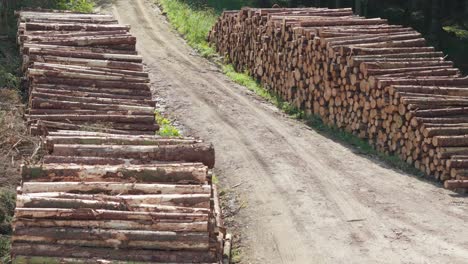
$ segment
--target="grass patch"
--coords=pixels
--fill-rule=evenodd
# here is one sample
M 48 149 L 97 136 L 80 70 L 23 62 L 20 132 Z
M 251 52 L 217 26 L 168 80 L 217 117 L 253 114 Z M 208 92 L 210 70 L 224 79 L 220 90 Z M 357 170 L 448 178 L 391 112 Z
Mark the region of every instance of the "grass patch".
M 240 249 L 238 248 L 233 248 L 231 251 L 231 262 L 234 263 L 240 263 L 242 259 L 242 254 Z
M 160 112 L 156 111 L 155 112 L 155 117 L 156 121 L 160 127 L 157 135 L 171 137 L 177 137 L 181 135 L 180 131 L 174 126 L 171 124 L 170 120 L 164 117 Z
M 213 173 L 212 176 L 212 183 L 215 184 L 219 184 L 219 180 L 217 176 Z
M 87 13 L 93 12 L 94 6 L 95 6 L 94 1 L 90 0 L 59 0 L 57 3 L 57 8 L 59 9 L 70 10 L 78 12 Z
M 230 64 L 226 64 L 222 66 L 223 73 L 236 83 L 246 87 L 251 91 L 270 102 L 279 108 L 284 112 L 294 118 L 299 119 L 304 117 L 304 113 L 293 106 L 288 102 L 284 101 L 280 96 L 266 89 L 257 81 L 250 76 L 247 72 L 241 73 L 235 71 L 234 67 Z
M 181 0 L 156 0 L 162 7 L 172 25 L 176 28 L 178 32 L 182 34 L 190 46 L 197 50 L 203 57 L 209 57 L 216 54 L 215 50 L 210 46 L 206 39 L 207 36 L 212 27 L 215 23 L 218 17 L 214 9 L 207 7 L 197 7 Z

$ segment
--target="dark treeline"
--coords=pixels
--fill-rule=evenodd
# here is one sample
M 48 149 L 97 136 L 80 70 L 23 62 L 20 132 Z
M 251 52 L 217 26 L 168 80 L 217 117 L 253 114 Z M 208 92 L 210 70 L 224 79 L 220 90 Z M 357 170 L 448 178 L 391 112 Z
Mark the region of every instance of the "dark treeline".
M 450 57 L 464 72 L 468 73 L 468 0 L 184 0 L 198 7 L 209 6 L 213 8 L 217 11 L 239 9 L 244 6 L 255 7 L 271 7 L 276 4 L 282 7 L 327 7 L 331 8 L 348 7 L 352 7 L 356 14 L 368 17 L 379 17 L 388 19 L 393 24 L 398 24 L 412 27 L 423 33 L 430 44 L 447 53 Z

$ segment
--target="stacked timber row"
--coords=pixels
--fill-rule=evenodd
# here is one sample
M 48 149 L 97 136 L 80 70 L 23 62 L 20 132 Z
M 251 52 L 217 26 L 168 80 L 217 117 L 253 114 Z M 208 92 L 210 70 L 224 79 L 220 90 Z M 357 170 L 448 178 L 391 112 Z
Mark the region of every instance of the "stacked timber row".
M 148 73 L 143 70 L 142 59 L 135 50 L 136 39 L 129 32 L 129 27 L 120 25 L 109 15 L 47 11 L 18 11 L 20 21 L 18 39 L 23 57 L 23 69 L 29 85 L 30 110 L 27 116 L 32 133 L 43 136 L 45 156 L 39 164 L 26 164 L 22 166 L 22 184 L 18 189 L 17 201 L 13 225 L 12 256 L 14 263 L 221 263 L 225 236 L 215 187 L 212 183 L 211 174 L 215 159 L 213 146 L 195 138 L 167 138 L 154 135 L 158 128 L 154 118 L 155 102 L 151 100 Z
M 209 41 L 214 44 L 220 53 L 227 56 L 238 70 L 247 70 L 266 87 L 308 114 L 318 114 L 327 124 L 339 127 L 366 139 L 380 151 L 391 154 L 396 154 L 425 173 L 446 182 L 446 186 L 452 188 L 468 187 L 468 78 L 461 76 L 459 70 L 439 52 L 432 47 L 427 47 L 424 38 L 413 29 L 389 24 L 385 19 L 368 19 L 353 15 L 351 9 L 302 8 L 298 9 L 247 9 L 224 12 L 209 34 Z

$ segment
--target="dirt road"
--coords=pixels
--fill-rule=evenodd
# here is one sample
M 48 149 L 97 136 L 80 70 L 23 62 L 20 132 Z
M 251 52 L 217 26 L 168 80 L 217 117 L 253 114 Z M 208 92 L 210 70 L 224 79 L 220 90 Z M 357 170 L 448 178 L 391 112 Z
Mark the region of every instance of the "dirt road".
M 348 148 L 320 135 L 303 124 L 287 117 L 242 87 L 231 82 L 212 64 L 196 55 L 171 28 L 160 13 L 145 0 L 119 0 L 112 8 L 120 22 L 132 25 L 132 33 L 138 37 L 138 48 L 151 72 L 155 94 L 163 98 L 174 118 L 186 127 L 185 134 L 196 135 L 212 141 L 217 151 L 216 172 L 221 181 L 221 188 L 229 190 L 231 186 L 236 186 L 235 191 L 246 206 L 235 217 L 242 238 L 243 252 L 242 263 L 468 263 L 468 200 L 438 186 L 388 168 L 371 159 L 358 155 Z

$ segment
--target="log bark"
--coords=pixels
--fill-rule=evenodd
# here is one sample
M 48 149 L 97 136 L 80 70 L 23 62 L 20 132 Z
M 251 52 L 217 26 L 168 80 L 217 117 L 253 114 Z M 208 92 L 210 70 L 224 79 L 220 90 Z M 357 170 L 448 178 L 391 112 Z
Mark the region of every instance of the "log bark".
M 448 189 L 455 189 L 464 188 L 468 188 L 468 180 L 448 180 L 444 182 L 444 187 Z
M 142 56 L 138 55 L 118 54 L 107 53 L 87 52 L 86 51 L 62 50 L 43 48 L 29 48 L 25 54 L 30 55 L 35 55 L 57 57 L 68 57 L 88 59 L 117 61 L 137 63 L 142 63 Z
M 125 249 L 113 250 L 109 250 L 109 248 L 97 248 L 48 244 L 41 244 L 19 243 L 13 243 L 12 250 L 13 259 L 17 255 L 39 256 L 58 257 L 85 258 L 97 258 L 126 261 L 159 262 L 165 263 L 174 262 L 209 262 L 214 263 L 216 258 L 208 251 L 176 251 L 154 250 L 131 250 Z
M 98 157 L 121 158 L 127 158 L 147 160 L 190 162 L 201 162 L 210 168 L 213 168 L 215 160 L 215 155 L 213 146 L 211 144 L 203 143 L 188 145 L 172 145 L 150 146 L 123 146 L 113 145 L 109 146 L 103 145 L 66 145 L 58 144 L 54 145 L 54 150 L 52 154 L 62 156 L 89 156 Z
M 49 121 L 39 120 L 35 128 L 37 133 L 39 133 L 35 135 L 47 135 L 48 132 L 55 129 L 56 130 L 68 129 L 69 130 L 84 130 L 100 132 L 104 132 L 116 134 L 142 135 L 146 134 L 147 135 L 154 135 L 154 130 L 141 131 L 139 130 L 122 130 L 110 128 L 108 123 L 98 123 L 93 125 L 85 124 L 85 125 L 65 123 L 55 122 Z M 32 129 L 35 126 L 31 126 Z
M 71 228 L 103 229 L 124 230 L 139 230 L 162 231 L 185 232 L 208 232 L 208 221 L 194 222 L 161 222 L 137 220 L 130 221 L 122 220 L 92 220 L 80 221 L 58 220 L 44 220 L 34 219 L 34 221 L 29 220 L 20 220 L 22 219 L 14 221 L 14 228 L 42 228 L 46 227 Z
M 122 195 L 153 194 L 211 194 L 211 189 L 210 185 L 202 185 L 158 184 L 123 183 L 103 182 L 24 182 L 20 190 L 23 193 L 55 192 L 81 193 L 88 194 L 98 194 L 117 195 L 122 194 Z
M 30 120 L 42 120 L 64 122 L 76 121 L 91 122 L 96 122 L 94 123 L 103 122 L 128 123 L 151 124 L 155 122 L 154 116 L 150 115 L 110 115 L 112 114 L 106 115 L 95 115 L 75 114 L 77 115 L 69 114 L 54 114 L 38 115 L 34 115 L 30 114 L 25 116 Z
M 119 248 L 150 249 L 175 250 L 185 249 L 200 250 L 206 250 L 209 246 L 208 232 L 179 232 L 163 231 L 129 230 L 90 229 L 78 228 L 68 228 L 46 227 L 41 228 L 33 227 L 18 227 L 15 231 L 13 238 L 13 242 L 47 243 L 55 242 L 58 244 L 83 246 Z
M 129 105 L 109 104 L 111 103 L 104 104 L 85 102 L 60 101 L 58 100 L 38 98 L 33 98 L 31 101 L 31 107 L 38 109 L 73 109 L 80 110 L 84 109 L 104 111 L 120 110 L 127 111 L 136 111 L 148 114 L 154 113 L 154 107 L 135 105 Z
M 111 88 L 91 86 L 78 86 L 58 84 L 35 84 L 34 86 L 35 88 L 48 89 L 66 90 L 66 91 L 73 92 L 106 93 L 115 95 L 138 96 L 149 98 L 151 98 L 151 94 L 149 90 L 142 90 L 119 88 Z
M 30 60 L 39 62 L 59 64 L 69 65 L 73 65 L 91 67 L 102 68 L 127 70 L 136 71 L 142 71 L 144 66 L 140 63 L 121 61 L 108 60 L 96 59 L 80 58 L 72 57 L 53 56 L 45 55 L 46 56 L 34 57 L 30 58 Z
M 33 85 L 40 84 L 63 84 L 73 86 L 93 86 L 107 88 L 114 88 L 112 89 L 118 88 L 140 90 L 149 91 L 149 84 L 145 83 L 130 83 L 114 81 L 93 80 L 83 79 L 61 78 L 52 77 L 54 78 L 39 77 L 35 77 L 31 80 Z
M 80 194 L 61 192 L 42 192 L 38 193 L 26 193 L 18 196 L 18 200 L 17 205 L 24 203 L 23 207 L 31 207 L 30 201 L 34 203 L 40 201 L 42 205 L 47 205 L 48 200 L 52 198 L 52 204 L 59 199 L 64 199 L 73 200 L 78 202 L 87 200 L 91 201 L 93 200 L 107 202 L 114 202 L 124 204 L 130 206 L 138 206 L 142 204 L 146 204 L 150 205 L 155 204 L 160 205 L 181 206 L 205 208 L 209 208 L 210 194 L 158 194 L 124 195 L 120 195 L 116 196 L 103 194 Z
M 202 141 L 191 138 L 174 138 L 152 137 L 154 138 L 147 137 L 129 136 L 116 135 L 112 136 L 48 136 L 46 140 L 48 148 L 53 153 L 53 144 L 81 144 L 85 145 L 89 144 L 94 145 L 172 145 L 193 144 L 202 143 Z
M 139 77 L 132 77 L 111 75 L 91 74 L 80 72 L 76 72 L 68 71 L 68 72 L 64 69 L 51 70 L 47 70 L 35 68 L 30 68 L 27 73 L 27 77 L 33 78 L 37 76 L 48 78 L 71 78 L 79 80 L 80 79 L 93 80 L 112 81 L 116 81 L 124 83 L 148 83 L 150 79 Z
M 134 221 L 172 222 L 191 222 L 208 221 L 210 209 L 202 208 L 174 207 L 173 206 L 159 206 L 160 210 L 154 210 L 153 212 L 135 211 L 105 210 L 97 210 L 86 208 L 69 209 L 53 208 L 23 208 L 17 207 L 15 210 L 15 216 L 21 219 L 35 219 L 64 220 L 80 220 L 84 222 L 88 220 L 98 220 L 107 221 L 111 220 Z
M 165 164 L 114 166 L 81 165 L 61 164 L 44 164 L 41 166 L 22 166 L 21 173 L 24 181 L 54 181 L 58 180 L 65 181 L 95 181 L 134 182 L 157 183 L 181 183 L 179 184 L 189 183 L 204 184 L 208 179 L 208 173 L 207 169 L 204 165 L 197 163 L 193 163 L 171 164 L 167 163 Z M 78 146 L 76 145 L 59 145 L 58 150 L 56 145 L 54 151 L 55 155 L 73 156 L 63 152 L 74 151 L 68 147 Z M 116 153 L 110 152 L 111 157 Z M 123 148 L 129 148 L 128 145 Z
M 32 43 L 23 43 L 22 46 L 21 50 L 22 52 L 27 54 L 28 50 L 31 48 L 41 48 L 57 50 L 64 51 L 89 52 L 98 53 L 119 54 L 134 55 L 138 55 L 136 51 L 134 50 L 119 50 L 113 49 L 110 47 L 104 48 L 106 47 L 89 47 L 69 46 L 65 46 L 48 44 Z M 64 56 L 67 57 L 69 56 Z
M 110 24 L 112 25 L 100 24 L 83 24 L 85 23 L 79 24 L 80 23 L 72 24 L 68 23 L 64 24 L 54 23 L 43 23 L 29 22 L 24 24 L 27 31 L 45 31 L 49 30 L 54 31 L 95 31 L 99 32 L 100 31 L 119 30 L 130 31 L 130 26 L 128 25 Z M 95 34 L 99 36 L 99 33 Z
M 53 193 L 47 193 L 45 198 L 37 194 L 18 195 L 16 205 L 17 207 L 34 208 L 67 208 L 76 209 L 80 208 L 101 209 L 110 210 L 133 211 L 147 211 L 152 212 L 153 210 L 158 211 L 160 206 L 186 207 L 199 208 L 204 208 L 209 209 L 209 195 L 200 194 L 184 195 L 154 195 L 126 196 L 119 199 L 112 199 L 99 195 L 94 196 L 90 195 L 86 195 L 58 194 L 53 197 L 46 197 L 54 195 Z

